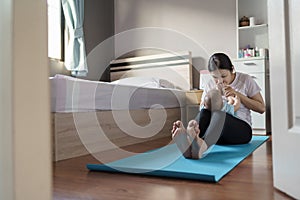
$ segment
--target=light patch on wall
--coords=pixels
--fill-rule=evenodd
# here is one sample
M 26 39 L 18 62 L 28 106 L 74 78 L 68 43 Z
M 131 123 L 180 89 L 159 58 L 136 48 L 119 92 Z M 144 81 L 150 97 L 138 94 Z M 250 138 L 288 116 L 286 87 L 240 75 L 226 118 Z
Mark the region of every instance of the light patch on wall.
M 61 24 L 61 1 L 59 0 L 47 0 L 48 12 L 48 57 L 56 59 L 61 59 L 62 57 L 62 53 L 61 48 L 62 43 Z

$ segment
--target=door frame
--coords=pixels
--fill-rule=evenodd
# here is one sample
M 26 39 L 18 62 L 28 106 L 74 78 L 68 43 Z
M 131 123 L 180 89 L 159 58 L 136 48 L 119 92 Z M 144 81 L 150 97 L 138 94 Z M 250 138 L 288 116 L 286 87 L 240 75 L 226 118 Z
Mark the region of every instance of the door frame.
M 300 150 L 299 141 L 300 143 L 300 131 L 296 122 L 295 108 L 295 89 L 296 85 L 292 75 L 293 66 L 295 66 L 295 49 L 292 44 L 293 42 L 293 34 L 290 30 L 292 26 L 291 20 L 292 6 L 289 5 L 296 2 L 293 0 L 268 0 L 269 28 L 270 65 L 270 80 L 272 117 L 272 141 L 273 163 L 273 175 L 274 187 L 291 196 L 297 199 L 300 199 L 300 192 L 299 188 L 300 182 L 300 175 L 299 170 L 300 166 L 300 162 L 298 158 L 298 153 Z
M 13 5 L 12 0 L 4 0 L 1 2 L 0 13 L 0 27 L 1 31 L 0 38 L 0 95 L 0 129 L 1 127 L 0 137 L 0 199 L 14 199 L 13 190 L 13 143 L 12 110 L 12 83 L 11 79 L 12 75 L 12 58 L 11 54 L 12 48 L 12 11 Z
M 2 0 L 0 10 L 0 27 L 1 31 L 0 38 L 0 96 L 0 114 L 0 199 L 26 200 L 39 199 L 48 200 L 52 199 L 52 173 L 51 150 L 50 105 L 49 78 L 49 70 L 47 52 L 47 1 L 33 0 L 29 2 L 22 0 Z

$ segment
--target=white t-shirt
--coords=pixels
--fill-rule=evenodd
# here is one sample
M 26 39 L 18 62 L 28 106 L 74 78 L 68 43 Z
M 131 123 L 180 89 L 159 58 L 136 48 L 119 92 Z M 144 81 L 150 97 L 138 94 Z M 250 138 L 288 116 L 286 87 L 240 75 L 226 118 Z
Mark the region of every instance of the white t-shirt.
M 223 106 L 221 110 L 222 111 L 223 111 L 236 117 L 237 117 L 234 110 L 234 106 L 230 104 L 228 104 L 227 100 L 223 100 Z M 200 106 L 200 110 L 205 108 L 205 107 L 202 103 Z
M 252 97 L 257 94 L 261 91 L 261 89 L 255 81 L 250 75 L 238 72 L 236 72 L 236 76 L 234 80 L 230 85 L 234 90 L 248 97 Z M 235 116 L 241 119 L 246 122 L 251 126 L 252 125 L 252 121 L 251 114 L 250 110 L 241 103 L 240 108 L 236 111 Z M 205 95 L 206 95 L 206 91 L 216 88 L 216 83 L 212 80 L 208 82 L 208 83 L 205 87 L 202 96 L 202 103 Z

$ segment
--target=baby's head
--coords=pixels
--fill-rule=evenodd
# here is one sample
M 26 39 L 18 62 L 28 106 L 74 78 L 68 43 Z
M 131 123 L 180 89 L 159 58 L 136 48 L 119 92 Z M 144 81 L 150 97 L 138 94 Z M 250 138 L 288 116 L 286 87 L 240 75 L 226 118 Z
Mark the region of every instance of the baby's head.
M 221 110 L 223 106 L 223 101 L 221 93 L 218 89 L 213 89 L 207 92 L 205 97 L 204 98 L 204 105 L 206 109 L 213 111 Z

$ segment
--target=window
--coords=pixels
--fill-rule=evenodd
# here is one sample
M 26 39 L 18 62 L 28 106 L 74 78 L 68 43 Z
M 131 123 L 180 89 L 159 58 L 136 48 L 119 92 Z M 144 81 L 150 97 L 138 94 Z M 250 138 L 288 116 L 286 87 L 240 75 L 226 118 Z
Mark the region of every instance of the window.
M 61 0 L 47 0 L 48 12 L 48 57 L 61 60 L 63 59 L 63 22 L 62 17 Z

